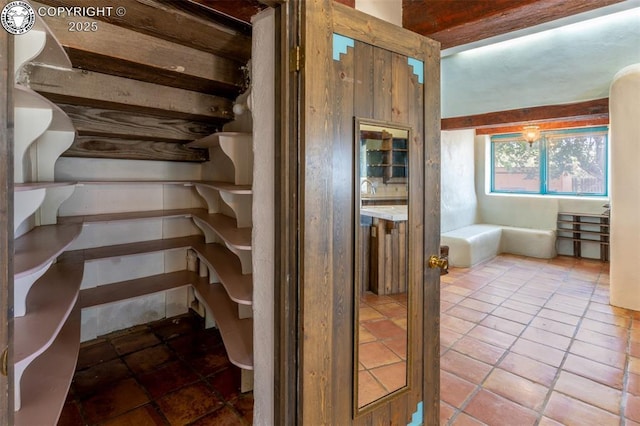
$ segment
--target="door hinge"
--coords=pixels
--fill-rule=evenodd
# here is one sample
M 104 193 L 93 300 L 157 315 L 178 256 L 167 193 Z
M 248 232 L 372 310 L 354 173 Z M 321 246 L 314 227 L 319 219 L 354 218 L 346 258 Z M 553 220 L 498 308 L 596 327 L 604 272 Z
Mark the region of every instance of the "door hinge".
M 8 376 L 8 347 L 3 350 L 3 351 L 0 358 L 0 374 L 4 376 Z
M 296 46 L 291 49 L 290 56 L 290 68 L 291 72 L 296 72 L 300 71 L 302 67 L 303 55 L 300 46 Z

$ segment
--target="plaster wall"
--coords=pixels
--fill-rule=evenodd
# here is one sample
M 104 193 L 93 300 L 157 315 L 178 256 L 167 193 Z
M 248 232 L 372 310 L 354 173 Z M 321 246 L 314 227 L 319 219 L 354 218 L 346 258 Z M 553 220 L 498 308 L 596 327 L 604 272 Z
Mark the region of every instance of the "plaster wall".
M 617 71 L 628 65 L 640 62 L 640 7 L 630 10 L 565 26 L 470 50 L 442 58 L 442 114 L 445 118 L 527 107 L 568 103 L 604 98 L 608 96 L 610 83 Z
M 478 216 L 478 206 L 474 182 L 475 175 L 474 152 L 474 130 L 461 130 L 457 131 L 443 131 L 441 135 L 441 232 L 445 232 L 476 223 Z
M 476 173 L 475 178 L 476 192 L 478 199 L 479 222 L 483 223 L 537 229 L 549 230 L 557 228 L 557 213 L 561 211 L 566 212 L 595 213 L 600 214 L 604 212 L 603 204 L 609 201 L 608 197 L 588 198 L 562 196 L 564 197 L 528 195 L 496 194 L 490 193 L 490 136 L 477 136 L 475 142 L 475 150 L 476 156 L 475 167 Z M 584 244 L 581 255 L 588 258 L 600 259 L 599 244 Z M 558 254 L 572 255 L 572 248 L 570 244 L 559 243 L 558 248 Z
M 402 0 L 355 0 L 355 7 L 356 9 L 368 14 L 387 21 L 398 26 L 402 27 Z
M 610 281 L 611 301 L 613 305 L 640 311 L 640 268 L 640 252 L 637 248 L 640 244 L 640 175 L 640 147 L 638 140 L 640 129 L 640 63 L 622 69 L 615 77 L 611 86 L 610 97 L 611 167 L 611 222 Z

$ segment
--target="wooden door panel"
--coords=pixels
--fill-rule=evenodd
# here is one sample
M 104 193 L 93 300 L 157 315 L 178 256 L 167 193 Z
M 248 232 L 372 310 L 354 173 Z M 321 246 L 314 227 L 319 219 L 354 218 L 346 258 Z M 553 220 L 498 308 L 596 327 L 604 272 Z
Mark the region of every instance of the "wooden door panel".
M 424 270 L 426 256 L 439 242 L 439 114 L 439 73 L 428 74 L 440 67 L 437 43 L 328 0 L 300 1 L 302 21 L 301 44 L 303 63 L 299 74 L 300 90 L 299 119 L 300 139 L 297 154 L 300 161 L 299 186 L 299 288 L 298 397 L 298 423 L 303 424 L 409 424 L 420 403 L 425 405 L 425 425 L 438 418 L 438 343 L 439 274 Z M 409 305 L 410 343 L 409 390 L 394 394 L 383 402 L 359 413 L 353 404 L 354 346 L 355 325 L 354 320 L 354 243 L 355 227 L 354 117 L 397 123 L 411 127 L 409 178 L 410 197 L 408 237 L 411 249 L 407 277 L 412 297 Z M 352 38 L 355 42 L 335 60 L 332 54 L 333 33 Z M 417 59 L 423 75 L 407 62 L 409 57 Z

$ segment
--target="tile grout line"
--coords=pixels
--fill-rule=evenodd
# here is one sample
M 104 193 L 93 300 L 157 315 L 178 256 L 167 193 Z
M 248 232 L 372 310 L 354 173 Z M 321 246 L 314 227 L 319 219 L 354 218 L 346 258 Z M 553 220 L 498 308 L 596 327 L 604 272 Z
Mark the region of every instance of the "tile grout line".
M 588 297 L 576 297 L 569 293 L 565 293 L 561 291 L 564 286 L 562 283 L 566 284 L 571 277 L 572 272 L 576 269 L 576 261 L 571 264 L 570 270 L 563 274 L 563 278 L 559 285 L 556 285 L 554 290 L 546 299 L 545 304 L 541 306 L 533 305 L 538 307 L 538 311 L 526 325 L 522 332 L 517 337 L 516 341 L 507 349 L 505 354 L 495 363 L 480 385 L 466 398 L 460 409 L 457 408 L 447 424 L 451 424 L 459 414 L 459 413 L 463 411 L 473 398 L 480 390 L 480 388 L 485 388 L 482 385 L 500 363 L 507 354 L 511 353 L 511 349 L 517 340 L 521 338 L 534 343 L 543 344 L 532 340 L 522 338 L 522 334 L 530 327 L 537 328 L 532 326 L 531 323 L 534 319 L 539 318 L 547 319 L 548 318 L 538 316 L 541 310 L 545 308 L 562 313 L 561 311 L 557 311 L 552 307 L 545 307 L 553 297 L 559 295 L 559 296 L 570 297 L 577 300 L 584 300 L 586 303 L 582 311 L 578 324 L 575 325 L 575 329 L 567 347 L 564 351 L 563 358 L 559 366 L 558 367 L 552 366 L 557 369 L 557 371 L 553 381 L 551 387 L 547 387 L 548 391 L 547 396 L 540 410 L 531 410 L 537 413 L 537 419 L 536 424 L 540 422 L 540 418 L 544 416 L 544 410 L 561 372 L 563 366 L 572 346 L 583 319 L 586 315 L 590 306 L 593 302 L 593 298 L 598 287 L 598 282 L 603 273 L 602 265 L 595 280 L 585 282 L 592 286 L 591 290 Z M 533 278 L 527 281 L 502 302 L 497 306 L 501 306 L 506 302 L 512 299 L 515 294 L 536 277 L 534 276 Z M 483 287 L 465 297 L 465 299 L 484 289 Z M 443 354 L 449 352 L 459 339 L 458 339 Z M 525 408 L 527 407 L 515 401 L 505 398 Z M 545 267 L 541 266 L 537 270 L 543 273 Z M 550 319 L 551 321 L 563 323 L 563 322 Z M 546 265 L 554 265 L 550 262 L 547 262 Z M 551 346 L 551 348 L 559 350 L 561 349 Z M 535 382 L 525 377 L 524 379 Z M 568 337 L 563 335 L 559 334 L 559 336 Z M 492 281 L 499 278 L 495 277 Z M 521 303 L 525 303 L 527 302 L 522 302 L 514 300 Z M 541 363 L 549 365 L 545 362 Z M 518 374 L 512 373 L 520 377 Z M 486 286 L 491 284 L 487 283 Z M 464 299 L 459 302 L 460 304 Z M 570 314 L 576 316 L 578 315 L 572 314 Z M 474 326 L 469 332 L 474 328 Z
M 535 425 L 538 425 L 544 416 L 548 403 L 555 389 L 558 380 L 563 370 L 566 360 L 571 352 L 570 351 L 576 339 L 577 334 L 580 330 L 581 325 L 587 313 L 589 306 L 591 305 L 593 296 L 597 287 L 597 278 L 587 303 L 582 314 L 575 327 L 575 329 L 566 350 L 564 352 L 563 358 L 560 364 L 557 368 L 556 374 L 548 388 L 547 394 L 538 414 L 538 418 Z M 602 273 L 601 270 L 597 277 L 599 278 Z M 572 265 L 572 270 L 575 270 L 575 265 Z
M 537 316 L 537 314 L 526 324 L 522 324 L 526 326 L 517 336 L 513 343 L 506 348 L 504 352 L 501 356 L 496 362 L 491 365 L 491 368 L 484 378 L 480 384 L 475 385 L 476 387 L 472 393 L 465 399 L 459 408 L 456 407 L 456 409 L 451 417 L 447 423 L 448 426 L 453 424 L 453 423 L 460 413 L 463 413 L 465 408 L 466 408 L 477 394 L 484 388 L 484 384 L 488 378 L 509 353 L 511 353 L 511 349 L 526 330 L 530 324 Z M 511 299 L 516 293 L 534 279 L 535 279 L 535 275 L 522 283 L 517 289 L 512 292 L 510 296 L 505 298 L 506 299 L 496 306 L 496 308 L 489 312 L 487 316 L 491 314 L 496 309 L 501 306 L 507 301 Z M 462 300 L 455 305 L 457 306 L 461 302 L 465 300 L 483 289 L 492 282 L 500 277 L 506 275 L 506 270 L 504 273 L 492 279 L 491 281 L 481 288 L 471 293 Z M 473 327 L 462 336 L 465 336 L 480 324 L 476 323 L 474 327 Z M 556 290 L 547 298 L 545 304 L 547 303 L 556 292 Z M 457 339 L 449 348 L 445 353 L 452 349 L 454 344 L 461 339 Z M 504 398 L 519 405 L 524 408 L 528 408 L 514 401 L 512 401 L 507 398 Z M 544 307 L 540 306 L 537 313 Z M 503 332 L 503 333 L 512 335 L 509 333 Z M 549 264 L 548 262 L 543 264 Z M 501 397 L 503 396 L 497 395 Z

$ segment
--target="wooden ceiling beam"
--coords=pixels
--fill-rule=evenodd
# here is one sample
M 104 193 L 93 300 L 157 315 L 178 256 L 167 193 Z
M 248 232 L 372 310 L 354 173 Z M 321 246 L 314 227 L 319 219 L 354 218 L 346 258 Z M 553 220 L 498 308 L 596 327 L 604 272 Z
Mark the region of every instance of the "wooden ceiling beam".
M 242 64 L 216 55 L 136 32 L 104 22 L 84 18 L 81 25 L 91 28 L 94 24 L 97 31 L 69 31 L 69 19 L 59 17 L 46 17 L 45 21 L 65 48 L 74 67 L 102 73 L 116 75 L 159 84 L 223 96 L 234 100 L 243 89 L 243 76 L 240 70 Z
M 224 22 L 215 21 L 216 15 L 200 9 L 197 14 L 191 11 L 181 9 L 182 2 L 157 0 L 106 0 L 98 2 L 83 0 L 39 0 L 47 6 L 85 7 L 91 5 L 102 7 L 112 6 L 114 10 L 118 7 L 122 7 L 126 13 L 122 16 L 118 16 L 114 13 L 109 16 L 101 16 L 96 19 L 126 28 L 141 33 L 221 56 L 244 64 L 251 58 L 251 44 L 250 27 L 245 26 L 241 29 L 231 28 Z
M 532 107 L 467 116 L 444 118 L 441 122 L 441 130 L 476 129 L 477 133 L 488 131 L 485 133 L 511 133 L 503 131 L 506 128 L 521 129 L 522 125 L 559 122 L 574 123 L 573 127 L 577 127 L 576 123 L 586 123 L 583 125 L 590 125 L 587 123 L 605 124 L 608 120 L 609 102 L 608 98 L 568 104 Z
M 69 71 L 35 65 L 30 65 L 24 68 L 29 87 L 56 103 L 60 103 L 114 109 L 121 111 L 133 111 L 165 117 L 186 119 L 200 121 L 208 121 L 219 126 L 233 119 L 232 102 L 225 98 L 177 88 L 88 71 L 75 69 Z
M 466 44 L 559 19 L 624 1 L 622 0 L 601 0 L 595 1 L 573 0 L 488 0 L 461 1 L 451 0 L 403 0 L 403 27 L 438 41 L 443 49 Z

